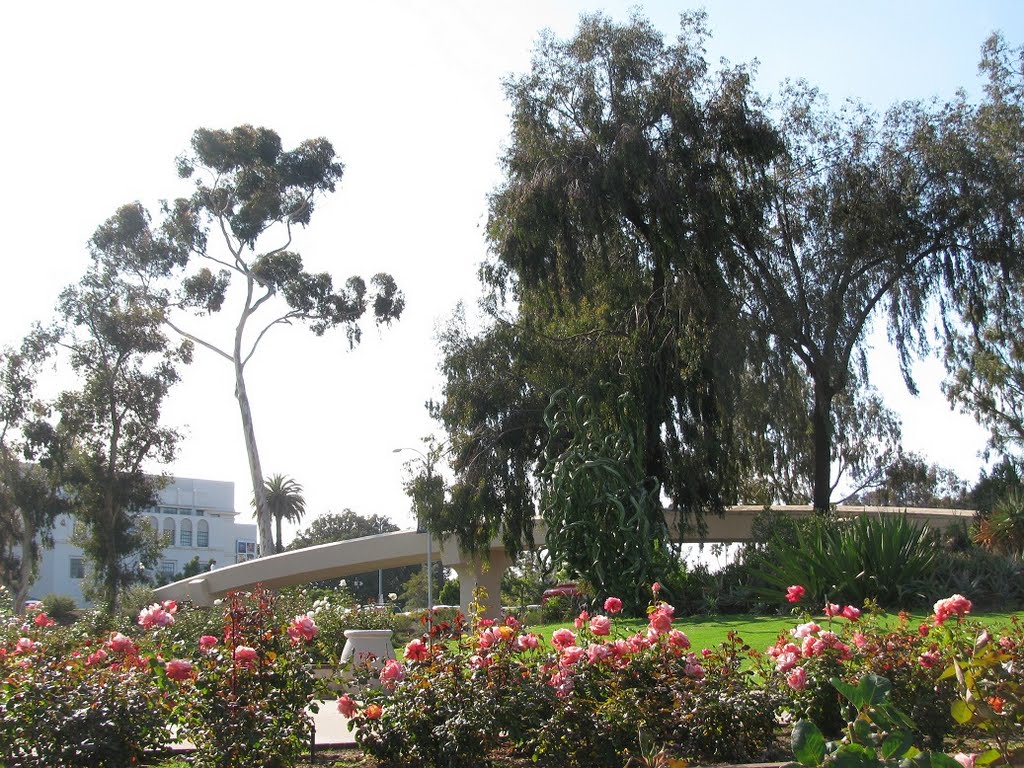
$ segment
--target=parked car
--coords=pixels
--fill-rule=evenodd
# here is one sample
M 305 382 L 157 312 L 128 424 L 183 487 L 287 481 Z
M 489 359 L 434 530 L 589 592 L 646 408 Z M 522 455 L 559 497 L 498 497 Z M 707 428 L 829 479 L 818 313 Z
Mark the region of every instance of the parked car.
M 33 599 L 27 599 L 24 604 L 25 610 L 28 611 L 35 611 L 42 610 L 43 606 L 43 602 L 41 600 Z
M 553 597 L 564 597 L 572 599 L 582 597 L 582 594 L 576 582 L 564 582 L 556 585 L 546 590 L 542 594 L 542 605 L 547 603 L 548 600 Z

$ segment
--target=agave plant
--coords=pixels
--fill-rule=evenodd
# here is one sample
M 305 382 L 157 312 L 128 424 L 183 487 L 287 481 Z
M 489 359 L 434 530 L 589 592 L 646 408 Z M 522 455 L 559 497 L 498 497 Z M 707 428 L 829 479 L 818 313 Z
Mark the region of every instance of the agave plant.
M 761 577 L 778 598 L 784 595 L 788 585 L 799 584 L 805 588 L 809 601 L 821 604 L 827 601 L 861 604 L 868 598 L 884 606 L 903 608 L 927 600 L 928 586 L 939 561 L 935 533 L 914 524 L 904 515 L 861 515 L 848 520 L 818 519 L 799 531 L 795 542 L 777 542 L 770 559 L 763 559 Z
M 991 513 L 980 520 L 973 536 L 975 542 L 986 549 L 1018 559 L 1024 558 L 1024 493 L 1017 489 L 1011 489 L 995 503 Z

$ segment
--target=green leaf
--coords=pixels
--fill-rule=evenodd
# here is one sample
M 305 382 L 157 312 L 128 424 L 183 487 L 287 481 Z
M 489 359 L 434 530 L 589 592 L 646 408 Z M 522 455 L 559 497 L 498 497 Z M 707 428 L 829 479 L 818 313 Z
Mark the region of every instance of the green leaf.
M 951 715 L 958 724 L 967 724 L 973 717 L 973 712 L 970 706 L 962 699 L 957 699 L 951 706 Z
M 930 754 L 930 765 L 934 768 L 963 768 L 961 764 L 952 758 L 942 753 L 935 752 Z
M 975 757 L 975 766 L 982 766 L 987 765 L 999 759 L 1000 757 L 1000 752 L 995 749 L 989 749 Z
M 825 754 L 825 741 L 821 732 L 813 722 L 805 720 L 800 720 L 794 725 L 791 742 L 794 756 L 799 763 L 805 766 L 822 766 Z
M 900 757 L 906 756 L 909 750 L 913 745 L 913 738 L 912 734 L 904 732 L 895 732 L 886 737 L 881 746 L 881 751 L 883 758 L 887 760 Z
M 839 768 L 878 768 L 879 762 L 873 750 L 857 744 L 843 744 L 832 756 L 830 765 Z
M 837 678 L 832 678 L 830 682 L 839 692 L 859 710 L 863 707 L 859 690 L 855 687 Z

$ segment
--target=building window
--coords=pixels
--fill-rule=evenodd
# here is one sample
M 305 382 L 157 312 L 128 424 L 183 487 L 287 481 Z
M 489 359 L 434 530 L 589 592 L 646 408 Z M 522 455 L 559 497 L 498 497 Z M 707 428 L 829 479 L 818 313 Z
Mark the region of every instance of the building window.
M 205 510 L 201 509 L 197 509 L 196 511 L 195 509 L 195 515 L 198 517 L 203 517 L 205 514 Z
M 160 567 L 159 569 L 161 574 L 168 579 L 173 579 L 177 572 L 177 565 L 176 561 L 165 560 L 160 563 Z
M 179 535 L 179 545 L 183 547 L 192 547 L 192 525 L 190 520 L 183 520 L 181 523 Z
M 175 539 L 175 522 L 173 518 L 167 517 L 164 521 L 163 533 L 165 546 L 173 546 Z
M 247 540 L 236 540 L 236 562 L 240 563 L 246 561 L 255 559 L 257 554 L 255 541 Z
M 171 515 L 176 514 L 177 510 L 172 507 L 160 507 L 160 514 Z
M 179 508 L 178 510 L 178 514 L 184 516 L 190 516 L 192 515 L 192 511 L 191 509 L 183 508 Z
M 209 547 L 209 528 L 208 523 L 204 520 L 199 520 L 197 527 L 197 547 Z
M 85 576 L 84 560 L 79 557 L 70 557 L 70 569 L 69 574 L 71 579 L 83 579 Z

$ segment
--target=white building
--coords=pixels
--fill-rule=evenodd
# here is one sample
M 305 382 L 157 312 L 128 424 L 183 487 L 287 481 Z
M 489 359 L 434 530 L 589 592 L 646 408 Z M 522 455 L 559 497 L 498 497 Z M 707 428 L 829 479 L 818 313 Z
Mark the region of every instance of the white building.
M 255 524 L 234 522 L 237 516 L 234 506 L 234 483 L 190 478 L 177 478 L 159 492 L 159 505 L 143 511 L 154 529 L 161 533 L 167 543 L 159 562 L 146 564 L 148 571 L 161 573 L 169 579 L 180 573 L 187 563 L 197 556 L 202 570 L 256 558 L 257 529 Z M 38 577 L 30 589 L 29 597 L 38 599 L 50 593 L 71 596 L 80 607 L 88 604 L 82 594 L 81 587 L 87 565 L 81 549 L 71 542 L 76 523 L 71 515 L 61 515 L 56 518 L 53 534 L 54 547 L 42 551 Z

